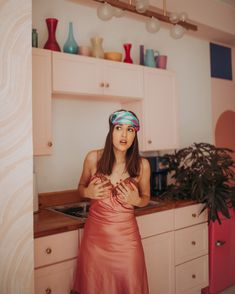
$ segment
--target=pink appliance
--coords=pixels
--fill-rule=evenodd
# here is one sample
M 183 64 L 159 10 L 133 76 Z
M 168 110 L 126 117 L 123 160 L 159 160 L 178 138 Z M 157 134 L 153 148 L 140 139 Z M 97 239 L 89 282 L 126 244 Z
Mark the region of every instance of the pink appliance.
M 201 293 L 208 294 L 216 294 L 221 291 L 235 284 L 235 211 L 232 209 L 230 209 L 230 214 L 231 218 L 228 219 L 220 214 L 220 217 L 222 222 L 221 226 L 218 222 L 214 223 L 210 223 L 209 228 L 209 287 L 204 289 Z M 235 112 L 231 111 L 225 111 L 219 118 L 216 125 L 215 135 L 216 147 L 226 147 L 231 149 L 235 151 L 235 138 L 234 134 L 235 120 Z M 233 159 L 235 159 L 235 153 L 233 153 Z
M 235 283 L 235 225 L 235 213 L 233 209 L 230 210 L 231 219 L 228 219 L 220 215 L 222 223 L 221 226 L 218 222 L 214 223 L 210 223 L 209 228 L 209 287 L 203 290 L 203 294 L 216 294 L 221 291 L 229 287 Z

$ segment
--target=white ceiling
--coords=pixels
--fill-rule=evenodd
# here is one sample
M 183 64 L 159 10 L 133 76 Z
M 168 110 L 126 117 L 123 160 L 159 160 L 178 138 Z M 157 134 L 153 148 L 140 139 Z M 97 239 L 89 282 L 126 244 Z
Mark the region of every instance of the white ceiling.
M 235 8 L 235 0 L 220 0 L 220 1 L 225 3 Z

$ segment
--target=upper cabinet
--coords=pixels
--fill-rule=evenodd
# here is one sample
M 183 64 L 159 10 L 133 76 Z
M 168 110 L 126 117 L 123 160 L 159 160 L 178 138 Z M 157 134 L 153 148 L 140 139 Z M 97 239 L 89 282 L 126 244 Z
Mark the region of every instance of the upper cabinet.
M 178 113 L 177 108 L 178 106 L 176 92 L 176 81 L 175 74 L 171 72 L 163 70 L 145 68 L 144 71 L 145 97 L 145 101 L 143 104 L 143 120 L 145 135 L 143 147 L 145 151 L 172 149 L 178 148 Z
M 80 98 L 88 97 L 101 99 L 107 101 L 113 100 L 118 101 L 122 104 L 122 107 L 133 111 L 137 114 L 141 121 L 140 140 L 140 151 L 151 151 L 173 149 L 178 148 L 178 106 L 175 74 L 170 71 L 119 62 L 116 62 L 88 57 L 68 54 L 41 49 L 33 49 L 33 127 L 34 155 L 46 155 L 51 154 L 52 150 L 51 125 L 51 98 L 53 93 L 56 96 L 63 94 L 64 99 L 68 95 L 75 95 Z
M 63 54 L 65 53 L 52 52 L 53 60 L 53 93 L 63 93 L 67 94 L 95 96 L 116 97 L 119 99 L 143 99 L 143 69 L 139 66 L 103 60 L 94 58 L 75 55 Z
M 33 58 L 32 59 L 32 104 L 33 126 L 33 151 L 34 155 L 50 155 L 52 152 L 52 146 L 51 115 L 51 83 L 52 85 L 51 76 L 51 51 L 33 48 L 32 53 Z
M 173 149 L 178 148 L 179 144 L 178 139 L 178 106 L 176 84 L 176 78 L 174 73 L 164 70 L 148 68 L 144 67 L 144 97 L 143 101 L 130 101 L 123 103 L 123 107 L 131 110 L 135 112 L 141 120 L 140 141 L 140 147 L 141 151 L 149 151 Z

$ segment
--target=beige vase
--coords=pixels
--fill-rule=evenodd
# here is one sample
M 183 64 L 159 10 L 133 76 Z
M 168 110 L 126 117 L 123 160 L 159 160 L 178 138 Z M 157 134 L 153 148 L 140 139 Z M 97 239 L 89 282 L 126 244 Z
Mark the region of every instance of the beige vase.
M 102 46 L 103 40 L 103 38 L 99 37 L 94 37 L 90 39 L 92 47 L 91 50 L 91 54 L 93 57 L 100 58 L 104 58 L 104 51 Z

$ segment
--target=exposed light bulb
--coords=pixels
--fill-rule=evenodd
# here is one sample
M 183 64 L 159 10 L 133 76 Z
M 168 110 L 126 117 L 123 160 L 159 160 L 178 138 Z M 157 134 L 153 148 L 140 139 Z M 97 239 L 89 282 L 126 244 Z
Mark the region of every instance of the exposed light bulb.
M 114 11 L 113 7 L 109 4 L 105 2 L 105 3 L 100 5 L 97 9 L 97 14 L 100 19 L 104 21 L 108 21 L 109 20 L 113 17 L 114 13 Z
M 170 22 L 174 24 L 178 23 L 179 19 L 179 15 L 176 13 L 170 13 L 169 18 Z
M 136 5 L 135 3 L 136 11 L 140 13 L 144 13 L 148 8 L 149 4 L 149 1 L 147 0 L 136 0 Z
M 151 17 L 151 18 L 147 20 L 146 24 L 146 28 L 148 32 L 153 33 L 155 33 L 159 31 L 161 24 L 160 26 L 160 21 L 157 19 L 153 17 Z
M 185 32 L 185 28 L 180 25 L 177 24 L 175 25 L 171 28 L 170 33 L 171 37 L 175 39 L 179 39 L 182 38 Z

